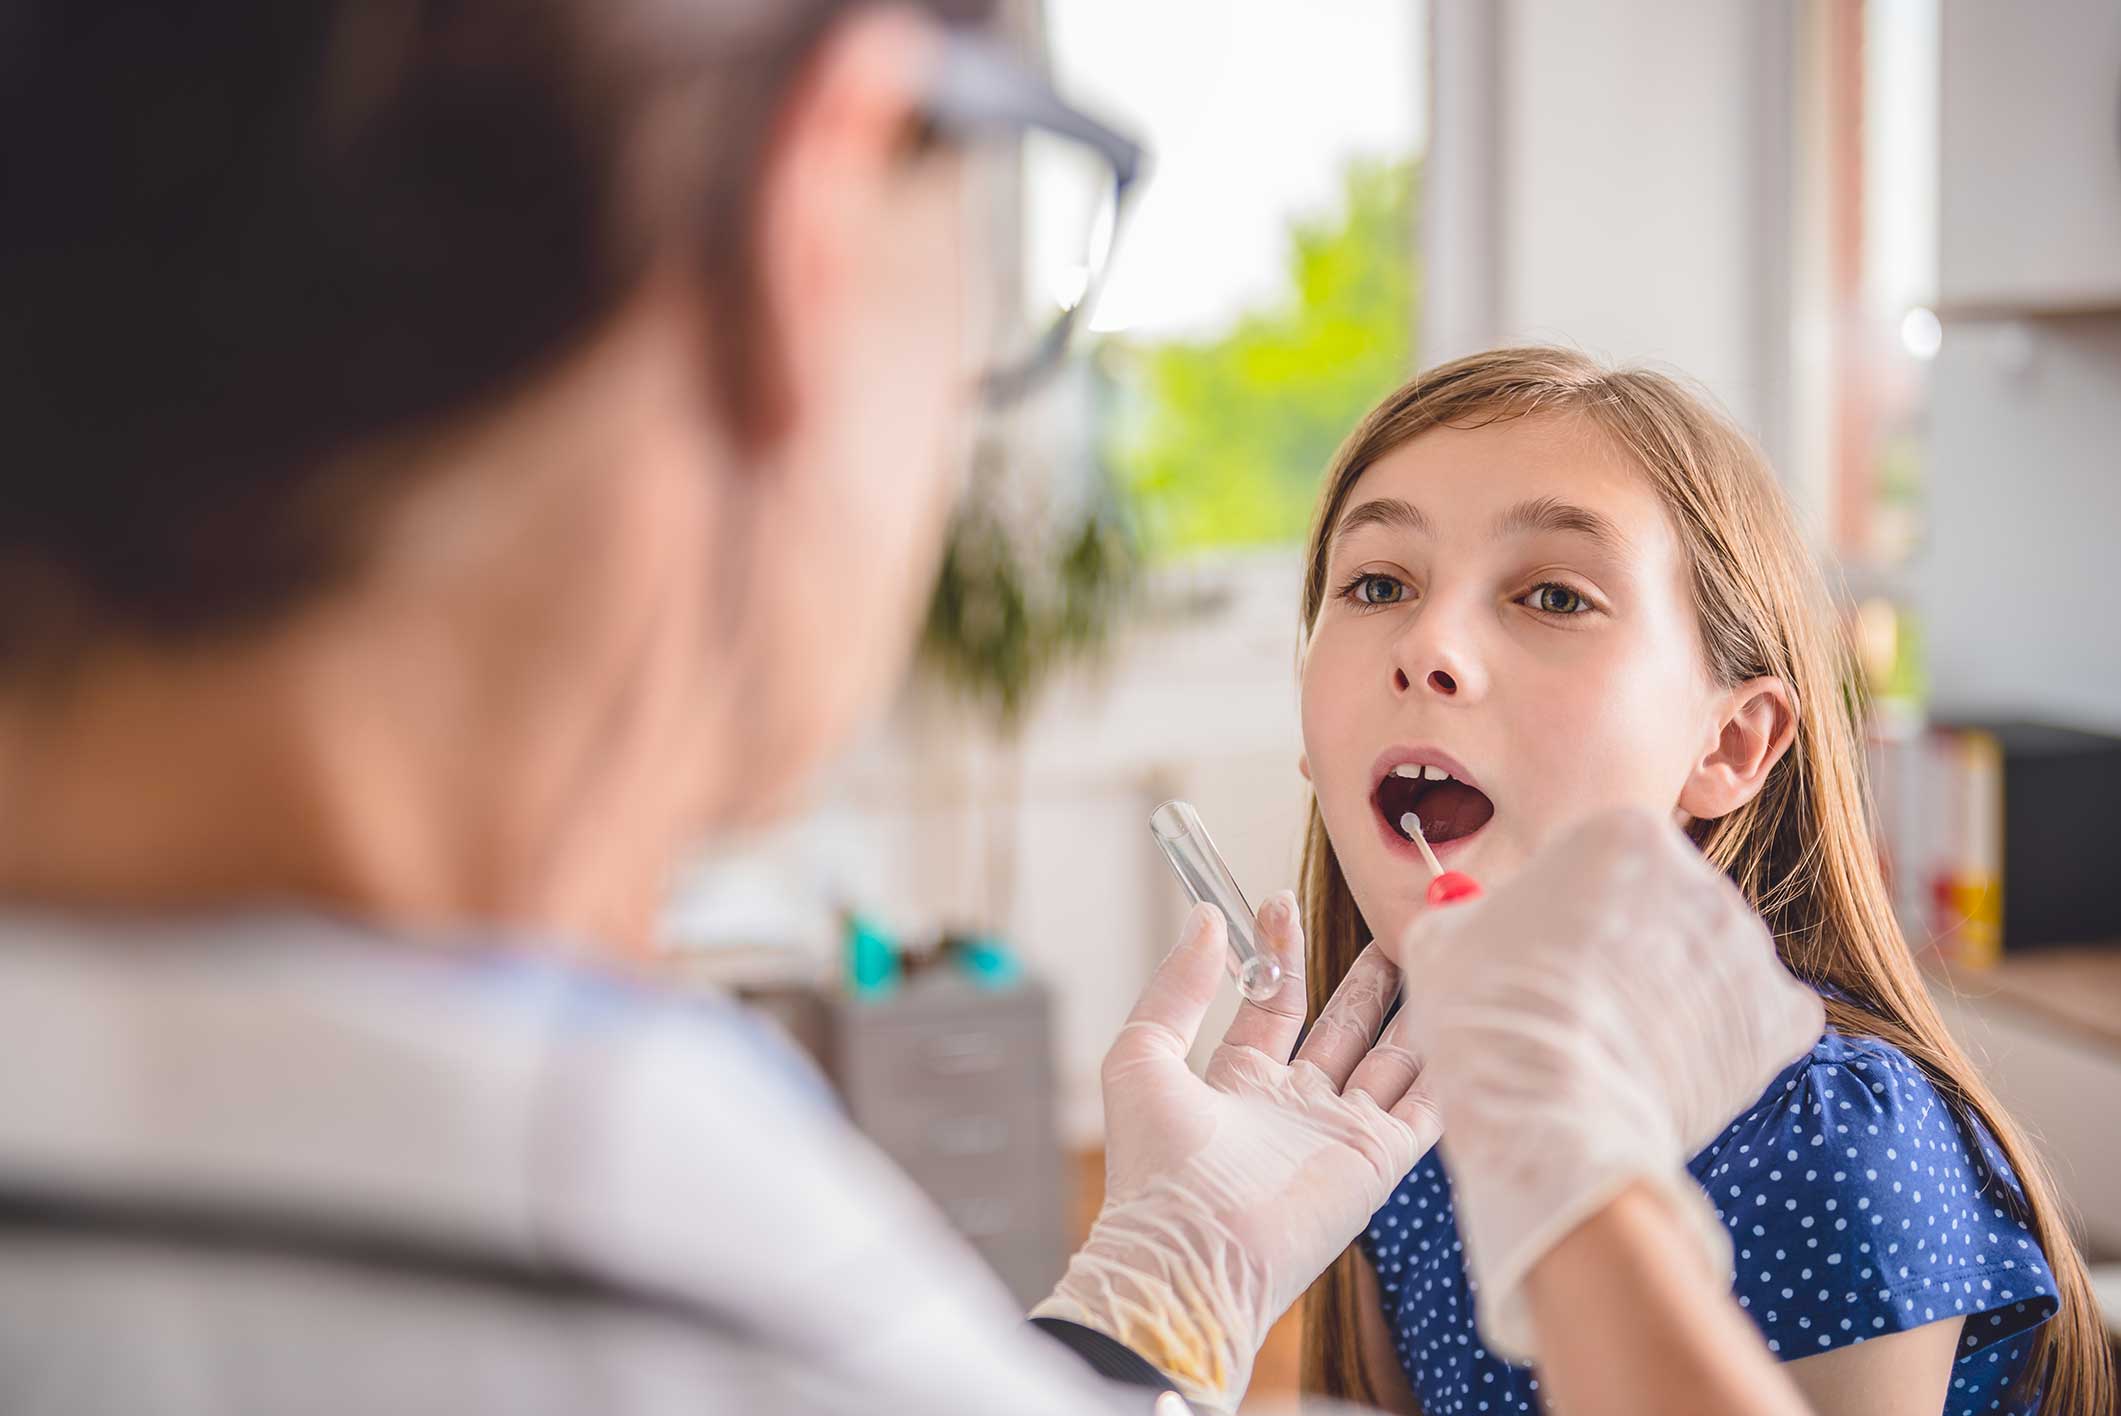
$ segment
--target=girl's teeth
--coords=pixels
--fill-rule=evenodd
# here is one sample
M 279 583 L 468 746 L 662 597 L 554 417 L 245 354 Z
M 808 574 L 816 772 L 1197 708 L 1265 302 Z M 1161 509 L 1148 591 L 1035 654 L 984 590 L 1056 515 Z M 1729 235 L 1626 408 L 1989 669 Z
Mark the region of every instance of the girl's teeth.
M 1423 770 L 1420 764 L 1408 763 L 1404 763 L 1394 766 L 1391 772 L 1392 776 L 1405 779 L 1421 779 Z
M 1450 775 L 1443 769 L 1434 765 L 1428 765 L 1423 769 L 1425 778 L 1431 781 L 1446 780 Z

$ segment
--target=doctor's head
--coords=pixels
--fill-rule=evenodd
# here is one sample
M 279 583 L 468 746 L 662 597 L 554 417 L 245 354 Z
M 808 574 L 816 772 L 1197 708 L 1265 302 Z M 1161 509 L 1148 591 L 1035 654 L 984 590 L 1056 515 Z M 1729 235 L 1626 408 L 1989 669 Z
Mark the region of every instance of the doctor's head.
M 0 410 L 11 462 L 0 497 L 0 696 L 12 712 L 151 678 L 162 688 L 224 670 L 230 701 L 257 702 L 273 655 L 304 654 L 309 692 L 365 698 L 377 741 L 455 735 L 435 756 L 465 773 L 518 728 L 539 720 L 541 763 L 492 768 L 542 780 L 543 812 L 578 788 L 585 829 L 656 832 L 656 812 L 706 827 L 739 820 L 782 795 L 892 689 L 930 584 L 981 348 L 968 159 L 931 104 L 949 27 L 980 19 L 990 0 L 867 6 L 832 0 L 234 0 L 189 6 L 55 0 L 11 8 L 0 65 L 10 215 L 0 236 Z M 668 795 L 644 815 L 618 798 Z

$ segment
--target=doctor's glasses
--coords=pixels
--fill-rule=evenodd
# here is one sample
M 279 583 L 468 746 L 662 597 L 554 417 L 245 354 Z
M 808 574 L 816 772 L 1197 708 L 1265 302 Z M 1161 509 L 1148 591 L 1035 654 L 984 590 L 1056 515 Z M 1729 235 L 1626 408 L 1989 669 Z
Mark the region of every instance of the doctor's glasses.
M 1107 275 L 1131 194 L 1143 170 L 1144 151 L 1136 142 L 1068 104 L 1040 77 L 993 40 L 963 30 L 948 33 L 925 106 L 926 121 L 941 135 L 968 141 L 980 155 L 1002 163 L 993 183 L 979 184 L 980 200 L 991 203 L 991 227 L 1006 234 L 992 254 L 1002 298 L 992 301 L 998 327 L 989 341 L 997 353 L 981 380 L 982 397 L 992 406 L 1014 402 L 1040 385 L 1058 369 L 1077 330 L 1086 323 Z

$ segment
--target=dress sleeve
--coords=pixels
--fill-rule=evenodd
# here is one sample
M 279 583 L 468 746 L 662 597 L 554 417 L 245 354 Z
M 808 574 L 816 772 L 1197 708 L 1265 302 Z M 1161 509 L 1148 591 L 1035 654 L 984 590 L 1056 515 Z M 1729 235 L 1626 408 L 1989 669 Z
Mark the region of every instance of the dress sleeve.
M 2023 1195 L 1994 1141 L 1973 1117 L 1957 1115 L 1920 1069 L 1889 1044 L 1830 1033 L 1813 1053 L 1788 1071 L 1690 1167 L 1731 1231 L 1735 1258 L 1734 1293 L 1776 1354 L 1788 1361 L 1941 1320 L 1966 1319 L 1961 1359 L 2028 1331 L 2056 1309 L 2055 1285 L 2028 1223 Z

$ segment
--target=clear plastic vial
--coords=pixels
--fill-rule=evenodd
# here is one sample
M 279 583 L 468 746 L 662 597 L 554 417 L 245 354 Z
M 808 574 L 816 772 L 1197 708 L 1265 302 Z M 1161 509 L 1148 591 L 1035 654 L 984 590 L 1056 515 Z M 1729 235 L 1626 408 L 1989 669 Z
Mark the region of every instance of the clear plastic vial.
M 1149 817 L 1153 837 L 1194 902 L 1213 904 L 1224 916 L 1229 948 L 1228 966 L 1243 996 L 1254 1002 L 1263 1002 L 1279 989 L 1284 972 L 1276 959 L 1260 947 L 1254 914 L 1191 803 L 1176 799 L 1164 802 Z

